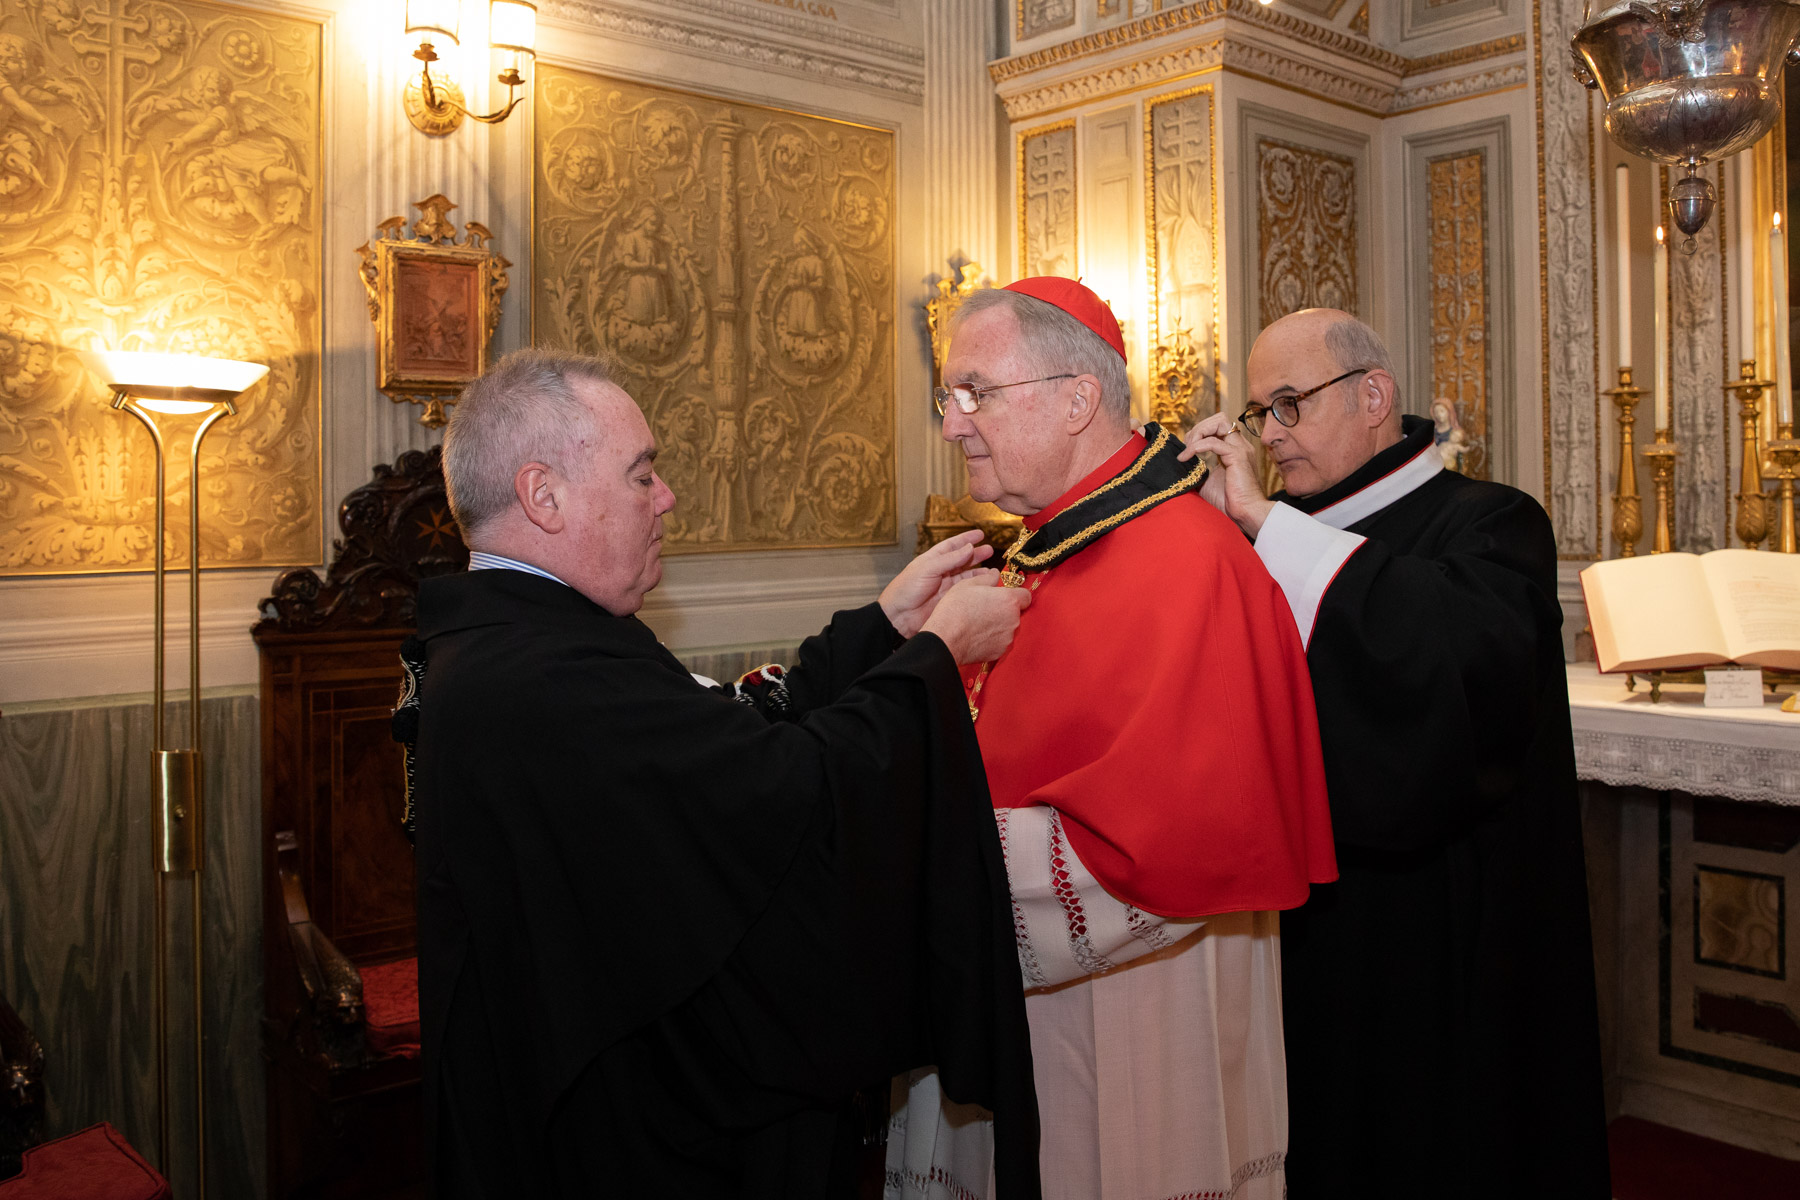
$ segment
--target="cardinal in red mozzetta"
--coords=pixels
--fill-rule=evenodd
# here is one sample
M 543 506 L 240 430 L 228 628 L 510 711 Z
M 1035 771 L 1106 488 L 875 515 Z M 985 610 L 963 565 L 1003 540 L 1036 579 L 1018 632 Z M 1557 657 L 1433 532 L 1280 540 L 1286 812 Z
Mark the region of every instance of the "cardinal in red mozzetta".
M 1336 878 L 1319 741 L 1304 650 L 1289 605 L 1240 531 L 1196 494 L 1206 468 L 1176 460 L 1183 444 L 1154 423 L 1132 432 L 1124 339 L 1110 308 L 1079 281 L 1043 276 L 971 295 L 956 315 L 938 403 L 945 437 L 964 451 L 973 496 L 1025 517 L 1025 533 L 1007 556 L 1002 582 L 1034 591 L 1012 648 L 964 677 L 1007 859 L 1042 1120 L 1041 1158 L 1046 1197 L 1128 1200 L 1211 1194 L 1274 1200 L 1283 1194 L 1287 1119 L 1276 911 L 1301 905 L 1311 885 Z M 934 1075 L 919 1073 L 890 1143 L 889 1167 L 907 1197 L 991 1196 L 987 1124 L 941 1101 Z

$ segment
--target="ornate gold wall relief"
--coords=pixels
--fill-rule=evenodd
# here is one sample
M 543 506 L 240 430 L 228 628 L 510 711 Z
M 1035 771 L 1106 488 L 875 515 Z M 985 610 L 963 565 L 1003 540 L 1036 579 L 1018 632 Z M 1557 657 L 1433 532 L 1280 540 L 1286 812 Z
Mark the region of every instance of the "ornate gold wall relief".
M 1257 140 L 1258 262 L 1259 329 L 1286 314 L 1307 307 L 1327 307 L 1358 312 L 1356 248 L 1355 160 L 1318 149 L 1260 136 Z
M 107 396 L 75 357 L 79 349 L 110 348 L 190 352 L 269 363 L 272 373 L 207 444 L 201 532 L 205 564 L 241 566 L 316 562 L 321 551 L 318 374 L 320 29 L 309 21 L 188 0 L 128 1 L 0 0 L 0 429 L 0 574 L 121 571 L 147 566 L 151 553 L 154 452 L 147 437 L 108 408 Z M 183 459 L 170 482 L 170 529 L 184 528 L 188 490 Z M 173 537 L 171 561 L 185 558 L 185 537 Z
M 1151 278 L 1150 342 L 1159 361 L 1152 368 L 1163 393 L 1170 390 L 1164 380 L 1175 380 L 1182 395 L 1152 395 L 1153 418 L 1179 426 L 1217 411 L 1217 208 L 1212 87 L 1207 85 L 1151 100 L 1145 111 L 1148 246 Z
M 1025 131 L 1018 134 L 1018 199 L 1020 251 L 1020 277 L 1048 275 L 1077 276 L 1077 214 L 1076 125 L 1073 119 Z
M 1459 470 L 1473 478 L 1491 478 L 1488 457 L 1489 406 L 1489 294 L 1486 237 L 1486 155 L 1483 149 L 1438 158 L 1428 163 L 1428 186 L 1432 401 L 1448 401 L 1454 410 L 1438 423 L 1460 424 L 1467 441 Z
M 607 349 L 619 358 L 662 449 L 658 465 L 679 503 L 664 523 L 671 552 L 882 544 L 896 540 L 894 461 L 893 233 L 894 167 L 892 133 L 838 121 L 723 101 L 541 65 L 536 83 L 534 342 L 583 350 Z

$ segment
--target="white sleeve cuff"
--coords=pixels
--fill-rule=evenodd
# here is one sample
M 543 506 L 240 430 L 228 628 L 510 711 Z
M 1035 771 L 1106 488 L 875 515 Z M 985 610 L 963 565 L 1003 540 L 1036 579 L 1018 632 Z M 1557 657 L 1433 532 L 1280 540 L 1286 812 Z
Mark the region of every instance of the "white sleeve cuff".
M 1172 921 L 1141 910 L 1109 894 L 1079 859 L 1066 837 L 1060 814 L 1055 808 L 1038 806 L 995 811 L 1006 860 L 1021 971 L 1027 988 L 1053 986 L 1105 971 L 1177 942 L 1199 929 L 1204 920 Z
M 1323 597 L 1341 568 L 1366 539 L 1334 528 L 1278 501 L 1269 512 L 1255 542 L 1256 552 L 1289 601 L 1304 647 L 1308 642 Z

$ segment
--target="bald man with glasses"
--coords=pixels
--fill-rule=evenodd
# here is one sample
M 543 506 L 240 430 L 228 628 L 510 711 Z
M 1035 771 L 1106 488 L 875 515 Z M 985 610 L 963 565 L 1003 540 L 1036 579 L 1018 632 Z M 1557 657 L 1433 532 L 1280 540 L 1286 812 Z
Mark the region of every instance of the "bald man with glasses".
M 1401 414 L 1399 385 L 1384 345 L 1370 328 L 1343 311 L 1310 309 L 1273 322 L 1256 341 L 1248 362 L 1249 405 L 1236 420 L 1217 413 L 1192 430 L 1183 459 L 1210 450 L 1219 460 L 1201 495 L 1235 521 L 1284 591 L 1308 650 L 1341 877 L 1281 919 L 1281 957 L 1291 1126 L 1288 1180 L 1291 1197 L 1607 1197 L 1609 1192 L 1590 930 L 1551 525 L 1542 507 L 1523 491 L 1445 471 L 1429 419 Z M 1264 496 L 1250 438 L 1259 438 L 1285 488 Z

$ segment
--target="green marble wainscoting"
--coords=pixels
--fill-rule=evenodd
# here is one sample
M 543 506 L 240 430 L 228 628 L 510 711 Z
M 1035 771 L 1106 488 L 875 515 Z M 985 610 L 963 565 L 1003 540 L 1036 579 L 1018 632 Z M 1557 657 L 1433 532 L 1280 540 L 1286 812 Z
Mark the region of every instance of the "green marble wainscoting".
M 151 707 L 146 696 L 8 706 L 0 722 L 0 987 L 46 1049 L 47 1138 L 108 1120 L 154 1163 L 158 1141 L 153 994 L 154 887 L 150 780 Z M 264 1196 L 264 1074 L 261 1045 L 259 717 L 254 687 L 209 691 L 201 704 L 205 752 L 206 860 L 204 875 L 208 1189 L 211 1196 L 247 1199 Z M 169 884 L 170 975 L 171 1177 L 179 1195 L 193 1195 L 191 883 L 177 876 Z M 170 744 L 186 745 L 187 703 L 170 705 Z

